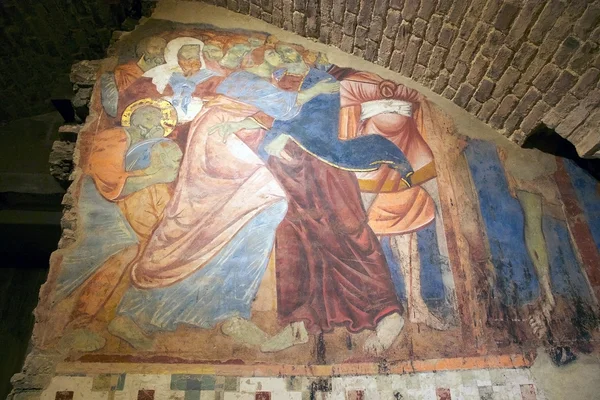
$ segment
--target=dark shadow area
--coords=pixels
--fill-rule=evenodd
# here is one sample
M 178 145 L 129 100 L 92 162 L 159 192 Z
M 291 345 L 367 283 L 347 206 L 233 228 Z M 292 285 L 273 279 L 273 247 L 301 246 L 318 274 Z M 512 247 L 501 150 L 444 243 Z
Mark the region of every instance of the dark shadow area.
M 581 168 L 590 173 L 596 180 L 600 181 L 600 159 L 587 159 L 579 157 L 575 147 L 571 142 L 563 138 L 553 130 L 541 124 L 533 131 L 523 144 L 522 148 L 537 149 L 543 152 L 572 160 Z

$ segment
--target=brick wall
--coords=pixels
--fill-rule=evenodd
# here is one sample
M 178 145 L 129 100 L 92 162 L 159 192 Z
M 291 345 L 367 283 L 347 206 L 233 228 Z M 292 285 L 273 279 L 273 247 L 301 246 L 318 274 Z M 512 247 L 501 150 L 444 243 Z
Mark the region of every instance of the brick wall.
M 142 11 L 143 2 L 132 0 L 0 0 L 0 58 L 0 97 L 2 101 L 0 108 L 0 121 L 38 114 L 52 110 L 50 99 L 53 94 L 70 85 L 68 75 L 72 64 L 78 60 L 103 58 L 111 37 L 112 30 L 117 29 L 128 16 L 139 16 Z
M 209 3 L 261 19 L 277 26 L 340 48 L 345 51 L 394 70 L 425 85 L 464 108 L 514 141 L 521 143 L 532 130 L 543 123 L 574 143 L 581 156 L 600 156 L 600 111 L 598 105 L 600 101 L 600 1 L 572 0 L 204 0 Z

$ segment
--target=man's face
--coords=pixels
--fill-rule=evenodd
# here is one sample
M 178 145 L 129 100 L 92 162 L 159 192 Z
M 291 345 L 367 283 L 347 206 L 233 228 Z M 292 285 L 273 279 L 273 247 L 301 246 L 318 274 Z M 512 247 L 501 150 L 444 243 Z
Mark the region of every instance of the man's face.
M 131 125 L 140 129 L 144 138 L 150 138 L 156 136 L 161 136 L 163 131 L 162 129 L 155 129 L 157 128 L 161 128 L 162 114 L 161 110 L 152 106 L 145 106 L 135 111 L 131 118 Z
M 242 44 L 238 44 L 233 46 L 225 55 L 221 60 L 220 63 L 221 66 L 231 69 L 237 68 L 240 64 L 244 56 L 248 54 L 251 49 L 249 45 Z
M 166 42 L 163 38 L 153 37 L 149 39 L 143 55 L 144 61 L 152 67 L 164 64 L 164 51 L 166 46 Z
M 302 58 L 300 54 L 293 48 L 289 46 L 285 45 L 279 45 L 281 46 L 277 46 L 277 51 L 282 57 L 284 62 L 289 63 L 298 63 L 302 62 Z
M 203 53 L 205 58 L 212 61 L 220 61 L 223 57 L 223 52 L 221 48 L 215 45 L 205 45 L 203 48 Z
M 196 73 L 200 70 L 202 66 L 200 58 L 200 46 L 196 45 L 185 45 L 181 47 L 178 53 L 178 63 L 182 70 L 185 77 L 190 76 Z

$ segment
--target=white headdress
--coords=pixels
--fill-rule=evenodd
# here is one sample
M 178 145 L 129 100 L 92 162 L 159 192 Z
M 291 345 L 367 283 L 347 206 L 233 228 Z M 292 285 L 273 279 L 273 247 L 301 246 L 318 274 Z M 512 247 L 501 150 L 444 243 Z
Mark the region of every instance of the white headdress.
M 182 71 L 178 63 L 178 51 L 185 45 L 198 45 L 200 48 L 200 53 L 201 69 L 205 69 L 205 63 L 202 55 L 202 51 L 204 44 L 201 40 L 191 37 L 180 37 L 170 41 L 166 46 L 164 53 L 164 56 L 166 63 L 149 70 L 142 75 L 145 77 L 151 77 L 159 93 L 163 93 L 168 83 L 171 76 L 174 72 L 182 72 Z

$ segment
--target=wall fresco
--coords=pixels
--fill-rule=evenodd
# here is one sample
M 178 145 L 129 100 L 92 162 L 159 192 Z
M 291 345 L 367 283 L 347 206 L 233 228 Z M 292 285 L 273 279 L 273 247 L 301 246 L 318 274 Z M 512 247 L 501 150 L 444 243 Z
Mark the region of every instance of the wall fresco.
M 592 351 L 598 319 L 599 280 L 589 260 L 598 260 L 598 183 L 569 162 L 555 158 L 533 168 L 493 142 L 458 135 L 451 120 L 418 91 L 367 72 L 331 64 L 325 55 L 260 32 L 222 30 L 205 25 L 155 24 L 134 33 L 118 47 L 117 64 L 102 71 L 95 88 L 91 115 L 79 139 L 78 176 L 71 189 L 78 218 L 74 241 L 55 253 L 38 312 L 34 344 L 42 351 L 60 350 L 65 361 L 86 363 L 205 364 L 295 374 L 312 365 L 328 366 L 327 373 L 363 373 L 374 364 L 380 373 L 407 367 L 407 361 L 436 360 L 440 369 L 471 359 L 472 367 L 525 365 L 535 348 L 546 345 L 558 364 L 570 361 L 580 352 Z

